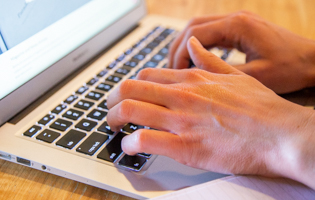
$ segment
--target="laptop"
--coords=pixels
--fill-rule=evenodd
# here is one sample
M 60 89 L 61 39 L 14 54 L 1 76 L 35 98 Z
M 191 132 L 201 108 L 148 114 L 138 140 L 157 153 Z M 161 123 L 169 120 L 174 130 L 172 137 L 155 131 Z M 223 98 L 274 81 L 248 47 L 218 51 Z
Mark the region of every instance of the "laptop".
M 155 197 L 180 189 L 220 178 L 226 175 L 192 168 L 181 164 L 167 157 L 148 154 L 144 152 L 134 156 L 125 155 L 120 146 L 121 138 L 140 128 L 151 128 L 129 123 L 119 132 L 112 132 L 106 122 L 107 107 L 106 99 L 112 90 L 124 80 L 135 77 L 138 71 L 147 67 L 165 68 L 169 44 L 178 32 L 186 25 L 186 21 L 156 16 L 146 16 L 146 9 L 144 0 L 81 0 L 57 1 L 16 0 L 8 1 L 0 0 L 0 77 L 0 158 L 5 160 L 64 177 L 110 191 L 138 199 Z M 236 55 L 233 61 L 233 52 L 213 48 L 213 52 L 230 62 L 245 62 Z

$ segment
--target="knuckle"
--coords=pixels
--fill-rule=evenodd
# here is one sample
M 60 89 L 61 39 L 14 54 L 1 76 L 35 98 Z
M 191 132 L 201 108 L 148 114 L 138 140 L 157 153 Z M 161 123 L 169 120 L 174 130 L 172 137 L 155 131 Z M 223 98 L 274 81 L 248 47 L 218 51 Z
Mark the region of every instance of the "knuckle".
M 235 23 L 239 23 L 249 25 L 251 24 L 253 16 L 252 15 L 252 14 L 247 11 L 241 11 L 237 13 L 232 17 L 232 19 L 234 22 Z
M 197 26 L 192 26 L 188 28 L 186 33 L 186 37 L 188 37 L 195 36 L 198 30 Z
M 188 22 L 187 27 L 190 27 L 191 26 L 199 23 L 200 19 L 199 17 L 195 17 L 191 18 Z
M 241 11 L 237 12 L 237 14 L 241 14 L 249 16 L 250 16 L 254 15 L 250 12 L 246 10 L 239 10 Z
M 191 116 L 188 116 L 190 115 L 182 112 L 179 112 L 178 114 L 177 112 L 174 118 L 175 123 L 176 121 L 176 127 L 180 133 L 181 132 L 186 131 L 191 129 L 191 127 L 194 127 L 195 123 L 192 121 L 194 121 L 193 118 L 195 117 Z
M 131 134 L 133 134 L 133 139 L 135 143 L 136 149 L 136 150 L 138 153 L 145 152 L 146 138 L 145 130 L 142 129 L 138 130 Z
M 201 75 L 201 71 L 203 70 L 197 69 L 192 69 L 188 71 L 187 72 L 187 76 L 188 80 L 194 80 L 198 78 L 200 78 Z
M 152 74 L 154 69 L 150 68 L 147 68 L 143 69 L 140 71 L 139 72 L 137 75 L 137 79 L 140 80 L 146 80 L 149 75 Z
M 127 93 L 132 90 L 134 84 L 134 80 L 130 79 L 128 79 L 124 81 L 120 84 L 119 88 L 119 92 L 121 96 L 125 94 L 129 94 Z
M 119 106 L 118 113 L 117 113 L 120 120 L 119 121 L 126 123 L 124 122 L 128 123 L 127 122 L 126 120 L 130 119 L 132 115 L 133 111 L 132 112 L 133 108 L 133 105 L 132 107 L 133 101 L 134 100 L 127 99 L 122 101 L 121 101 Z

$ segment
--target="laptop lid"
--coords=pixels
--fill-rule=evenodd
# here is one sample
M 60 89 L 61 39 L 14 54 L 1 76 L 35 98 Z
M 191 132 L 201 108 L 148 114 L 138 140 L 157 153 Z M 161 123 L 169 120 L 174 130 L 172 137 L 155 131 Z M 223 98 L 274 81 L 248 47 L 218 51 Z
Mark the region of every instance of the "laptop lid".
M 28 105 L 55 85 L 80 67 L 94 57 L 137 24 L 137 23 L 146 13 L 144 0 L 75 0 L 63 1 L 59 0 L 55 1 L 44 0 L 40 1 L 34 0 L 11 0 L 13 1 L 0 0 L 0 44 L 0 126 L 23 109 Z

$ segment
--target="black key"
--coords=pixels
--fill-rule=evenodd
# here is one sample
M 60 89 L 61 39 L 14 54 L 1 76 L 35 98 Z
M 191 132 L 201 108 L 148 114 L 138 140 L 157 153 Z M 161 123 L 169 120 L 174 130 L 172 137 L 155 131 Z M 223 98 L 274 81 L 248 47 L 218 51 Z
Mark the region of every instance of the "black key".
M 98 77 L 102 77 L 106 75 L 107 74 L 107 70 L 104 70 L 100 71 L 97 75 Z
M 108 69 L 112 69 L 116 66 L 118 62 L 116 61 L 114 61 L 108 65 L 107 68 Z
M 153 51 L 152 50 L 152 49 L 148 47 L 144 48 L 140 51 L 139 55 L 140 54 L 145 56 Z
M 146 162 L 147 161 L 145 157 L 138 156 L 136 155 L 134 156 L 124 155 L 122 159 L 120 160 L 118 164 L 125 167 L 129 168 L 136 171 L 140 171 L 142 167 L 143 167 Z
M 131 54 L 133 50 L 131 47 L 130 49 L 126 50 L 125 53 L 127 55 Z
M 119 83 L 117 82 L 121 81 L 122 78 L 117 76 L 111 75 L 105 80 L 107 81 L 114 82 L 115 83 Z
M 63 102 L 69 104 L 70 104 L 74 102 L 78 97 L 75 95 L 71 95 Z
M 124 75 L 127 75 L 130 71 L 130 70 L 124 67 L 122 67 L 118 69 L 114 72 L 116 73 Z
M 168 43 L 165 47 L 165 48 L 169 49 L 170 46 L 173 40 L 172 41 Z
M 129 123 L 122 129 L 125 131 L 129 133 L 133 133 L 135 131 L 139 129 L 143 129 L 145 127 L 143 126 L 137 125 L 130 123 Z
M 133 75 L 128 78 L 130 79 L 136 79 L 136 75 Z
M 134 45 L 133 44 L 133 48 L 135 48 L 139 47 L 142 42 L 140 41 Z
M 113 135 L 114 133 L 110 128 L 110 127 L 106 121 L 96 130 L 109 134 L 109 135 Z
M 228 57 L 231 51 L 232 50 L 224 49 L 223 50 L 223 56 L 222 54 L 221 59 L 225 61 Z
M 91 86 L 94 85 L 99 79 L 97 77 L 95 77 L 91 79 L 91 80 L 86 84 Z
M 148 68 L 154 68 L 159 64 L 157 62 L 149 61 L 143 65 L 145 66 L 143 67 Z
M 85 110 L 87 110 L 91 108 L 94 104 L 94 103 L 89 101 L 83 100 L 79 100 L 81 101 L 78 101 L 77 105 L 76 103 L 74 107 L 79 108 Z
M 102 84 L 98 85 L 96 89 L 97 89 L 107 92 L 111 90 L 113 86 L 109 84 L 105 83 L 100 83 Z
M 139 72 L 145 68 L 146 67 L 142 67 L 138 69 L 135 73 L 135 75 L 139 73 Z
M 132 57 L 133 61 L 134 60 L 140 61 L 144 59 L 145 57 L 145 56 L 141 54 L 138 54 Z
M 56 144 L 56 145 L 64 147 L 68 149 L 71 149 L 78 143 L 86 136 L 86 133 L 85 133 L 75 130 L 72 129 L 59 140 Z
M 97 125 L 97 122 L 91 121 L 92 120 L 83 119 L 74 127 L 81 129 L 81 130 L 90 131 Z
M 194 61 L 193 63 L 192 59 L 190 59 L 189 62 L 188 68 L 194 68 L 195 66 Z
M 163 41 L 163 39 L 164 41 L 166 37 L 162 35 L 160 35 L 153 40 L 158 43 L 159 43 Z
M 165 29 L 160 35 L 165 37 L 172 33 L 173 32 L 175 31 L 172 29 Z
M 64 117 L 69 119 L 76 120 L 81 117 L 84 113 L 80 111 L 74 109 L 70 109 L 62 115 Z
M 153 154 L 142 153 L 138 153 L 139 156 L 142 156 L 146 158 L 150 158 L 152 155 Z
M 159 63 L 157 62 L 159 62 L 165 58 L 165 56 L 160 54 L 157 54 L 153 56 L 151 60 L 152 61 Z
M 40 126 L 34 125 L 32 127 L 22 134 L 25 136 L 31 137 L 37 133 L 38 131 L 42 129 Z
M 121 54 L 116 60 L 116 61 L 120 62 L 124 59 L 126 55 L 125 54 Z
M 67 106 L 63 104 L 58 105 L 55 109 L 54 109 L 50 112 L 57 114 L 58 114 L 62 112 Z
M 86 92 L 89 88 L 87 86 L 83 86 L 79 88 L 76 92 L 78 94 L 82 94 Z
M 97 158 L 105 160 L 110 162 L 114 162 L 120 155 L 122 152 L 121 145 L 121 141 L 124 136 L 126 136 L 126 134 L 119 132 L 106 146 L 97 156 Z
M 61 135 L 60 133 L 50 130 L 46 129 L 40 133 L 36 138 L 36 139 L 49 143 L 51 143 Z
M 40 124 L 44 125 L 48 124 L 51 120 L 55 118 L 55 116 L 53 115 L 48 114 L 39 121 L 37 122 Z
M 98 106 L 100 108 L 108 110 L 107 104 L 107 100 L 103 100 Z
M 161 55 L 167 56 L 166 55 L 168 54 L 169 50 L 165 47 L 163 48 L 159 51 L 160 56 Z
M 106 135 L 95 132 L 94 132 L 75 150 L 78 152 L 83 153 L 88 155 L 92 155 L 107 141 L 109 137 Z
M 90 91 L 85 97 L 93 100 L 99 100 L 105 95 L 102 93 L 94 91 Z
M 157 30 L 161 28 L 162 27 L 158 26 L 154 28 L 151 32 L 151 34 L 155 32 Z
M 153 49 L 159 45 L 159 43 L 155 41 L 150 42 L 147 46 L 149 48 Z
M 72 122 L 61 119 L 58 119 L 50 125 L 50 128 L 56 129 L 57 130 L 64 131 L 68 129 L 73 123 Z
M 107 114 L 107 112 L 102 111 L 95 109 L 93 111 L 88 114 L 90 115 L 87 115 L 87 117 L 98 120 L 102 120 Z
M 137 66 L 138 62 L 137 60 L 130 60 L 132 61 L 128 61 L 123 65 L 126 66 L 133 68 Z

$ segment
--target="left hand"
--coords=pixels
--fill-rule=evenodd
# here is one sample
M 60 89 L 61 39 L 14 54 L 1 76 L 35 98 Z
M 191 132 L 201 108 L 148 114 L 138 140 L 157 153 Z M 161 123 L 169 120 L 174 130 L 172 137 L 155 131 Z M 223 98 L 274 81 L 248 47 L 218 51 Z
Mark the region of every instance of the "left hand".
M 291 177 L 293 169 L 282 148 L 298 134 L 302 138 L 305 123 L 312 112 L 283 99 L 255 79 L 234 68 L 204 49 L 196 39 L 192 37 L 187 44 L 190 55 L 197 67 L 204 69 L 186 69 L 182 70 L 166 69 L 145 69 L 139 73 L 136 80 L 127 80 L 112 92 L 108 99 L 108 105 L 110 109 L 107 120 L 113 131 L 119 131 L 127 122 L 151 127 L 159 130 L 140 129 L 123 138 L 122 145 L 123 151 L 130 155 L 143 152 L 168 156 L 182 163 L 194 167 L 224 173 L 247 174 L 256 174 L 272 176 L 276 175 Z

